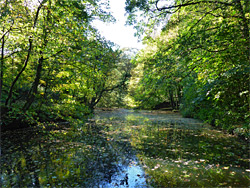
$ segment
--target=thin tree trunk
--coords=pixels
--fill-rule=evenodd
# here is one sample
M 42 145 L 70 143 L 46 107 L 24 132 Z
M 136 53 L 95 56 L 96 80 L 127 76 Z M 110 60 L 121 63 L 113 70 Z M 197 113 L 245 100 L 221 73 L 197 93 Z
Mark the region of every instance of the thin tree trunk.
M 1 58 L 0 73 L 0 104 L 2 104 L 2 91 L 3 83 L 4 67 L 4 50 L 5 40 L 5 36 L 2 37 L 1 53 Z M 1 116 L 1 107 L 0 109 L 0 118 Z M 3 34 L 4 32 L 4 27 L 3 29 Z
M 175 103 L 173 95 L 173 92 L 170 88 L 169 93 L 170 101 L 172 109 L 175 109 Z
M 37 67 L 36 76 L 35 80 L 32 86 L 31 93 L 30 91 L 30 96 L 28 96 L 27 100 L 23 108 L 23 111 L 27 111 L 31 105 L 34 101 L 35 100 L 35 96 L 37 93 L 38 89 L 39 81 L 41 77 L 42 67 L 43 61 L 43 57 L 42 55 L 39 59 L 39 62 Z
M 16 77 L 12 83 L 9 91 L 8 96 L 5 102 L 5 106 L 8 106 L 9 100 L 11 99 L 13 91 L 13 89 L 16 83 L 26 68 L 32 51 L 33 43 L 33 38 L 31 35 L 29 38 L 29 47 L 27 56 L 25 60 L 23 68 L 21 70 Z M 37 9 L 36 15 L 34 21 L 33 28 L 37 27 L 36 26 L 36 24 L 38 19 L 39 13 L 43 5 L 43 2 L 42 2 Z
M 245 16 L 245 11 L 244 13 L 243 7 L 240 0 L 237 0 L 236 2 L 236 6 L 238 9 L 241 15 L 242 19 L 242 21 L 240 21 L 240 25 L 241 25 L 243 29 L 243 33 L 244 37 L 246 40 L 246 55 L 249 62 L 250 58 L 250 38 L 249 27 L 249 23 Z M 249 11 L 249 6 L 250 2 L 248 1 L 244 1 L 246 2 L 245 7 L 246 5 L 246 10 Z
M 23 107 L 23 111 L 27 111 L 30 107 L 34 101 L 35 99 L 35 97 L 38 93 L 38 88 L 39 82 L 41 78 L 41 74 L 43 67 L 44 58 L 43 56 L 43 52 L 41 49 L 40 54 L 40 56 L 38 62 L 37 70 L 36 72 L 36 76 L 32 86 L 31 91 L 28 97 L 27 98 L 25 105 Z M 43 34 L 43 46 L 42 44 L 43 50 L 47 45 L 47 35 L 48 33 L 45 24 L 48 23 L 49 19 L 49 10 L 46 17 L 44 17 Z
M 8 103 L 12 96 L 13 90 L 14 87 L 19 78 L 22 74 L 26 68 L 29 60 L 32 49 L 32 45 L 33 41 L 32 37 L 30 37 L 29 42 L 29 47 L 27 56 L 23 67 L 16 77 L 12 83 L 12 84 L 9 91 L 8 96 L 5 102 L 5 106 L 8 106 Z

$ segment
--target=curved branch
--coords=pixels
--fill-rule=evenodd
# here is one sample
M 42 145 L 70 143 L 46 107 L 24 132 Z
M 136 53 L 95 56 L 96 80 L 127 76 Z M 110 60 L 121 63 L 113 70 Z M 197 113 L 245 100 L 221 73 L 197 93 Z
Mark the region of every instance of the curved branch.
M 0 39 L 1 41 L 12 29 L 13 25 L 11 25 L 11 27 L 4 33 Z M 13 23 L 14 25 L 14 20 Z
M 32 51 L 33 43 L 33 38 L 31 35 L 29 38 L 29 47 L 27 56 L 25 60 L 23 68 L 21 70 L 16 77 L 12 83 L 11 87 L 10 88 L 8 96 L 5 102 L 5 106 L 7 106 L 9 101 L 10 100 L 12 96 L 12 92 L 15 85 L 19 78 L 22 74 L 26 68 Z M 34 28 L 35 28 L 38 18 L 39 13 L 43 5 L 41 4 L 46 1 L 43 1 L 39 6 L 37 9 L 36 15 L 34 20 L 33 27 Z
M 233 6 L 233 4 L 231 3 L 222 2 L 217 0 L 213 1 L 212 0 L 206 1 L 202 1 L 194 2 L 186 3 L 178 5 L 173 5 L 165 7 L 159 8 L 158 5 L 159 0 L 157 0 L 156 3 L 156 9 L 159 11 L 165 10 L 169 10 L 171 9 L 184 7 L 192 5 L 198 5 L 196 4 L 206 3 L 213 4 L 215 3 L 224 5 L 229 6 Z M 171 13 L 170 11 L 169 13 Z

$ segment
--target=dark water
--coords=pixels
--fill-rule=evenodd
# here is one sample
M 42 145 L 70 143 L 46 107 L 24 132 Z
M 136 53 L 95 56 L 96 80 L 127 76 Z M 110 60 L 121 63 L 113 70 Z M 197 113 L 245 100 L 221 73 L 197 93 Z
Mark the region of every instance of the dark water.
M 96 111 L 95 116 L 86 124 L 79 124 L 73 128 L 54 128 L 50 130 L 41 128 L 34 130 L 29 129 L 20 131 L 4 133 L 2 137 L 1 150 L 1 187 L 146 187 L 249 187 L 250 174 L 249 165 L 249 145 L 233 136 L 211 128 L 197 120 L 182 117 L 176 113 L 163 112 L 137 111 L 121 109 L 114 111 Z

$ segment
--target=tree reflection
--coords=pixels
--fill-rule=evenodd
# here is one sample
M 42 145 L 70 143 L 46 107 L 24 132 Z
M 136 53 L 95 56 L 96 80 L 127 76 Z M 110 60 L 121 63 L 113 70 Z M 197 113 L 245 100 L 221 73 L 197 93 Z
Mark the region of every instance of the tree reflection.
M 2 187 L 94 187 L 135 186 L 135 182 L 140 187 L 152 185 L 154 187 L 204 187 L 229 186 L 234 187 L 249 186 L 248 167 L 249 162 L 248 147 L 247 143 L 242 142 L 235 137 L 196 122 L 195 120 L 180 118 L 179 116 L 165 115 L 147 112 L 128 112 L 121 110 L 116 113 L 110 112 L 99 115 L 97 114 L 94 120 L 90 121 L 86 125 L 75 128 L 56 129 L 32 131 L 6 132 L 2 135 L 2 142 L 1 171 Z M 141 170 L 140 165 L 144 167 L 145 173 Z M 138 165 L 137 157 L 140 162 Z
M 80 133 L 82 134 L 75 133 L 71 136 L 68 136 L 73 133 L 67 132 L 53 132 L 53 137 L 51 137 L 51 133 L 43 136 L 42 140 L 36 138 L 36 134 L 34 134 L 28 138 L 26 137 L 8 139 L 9 135 L 6 132 L 3 137 L 3 154 L 1 158 L 3 166 L 2 167 L 2 175 L 3 185 L 9 187 L 38 187 L 42 186 L 55 187 L 65 186 L 70 187 L 78 186 L 83 187 L 92 187 L 102 185 L 106 182 L 111 183 L 111 177 L 122 168 L 122 165 L 128 165 L 132 157 L 132 153 L 127 152 L 128 150 L 132 150 L 130 144 L 124 141 L 108 141 L 104 135 L 98 134 L 96 133 L 97 129 Z

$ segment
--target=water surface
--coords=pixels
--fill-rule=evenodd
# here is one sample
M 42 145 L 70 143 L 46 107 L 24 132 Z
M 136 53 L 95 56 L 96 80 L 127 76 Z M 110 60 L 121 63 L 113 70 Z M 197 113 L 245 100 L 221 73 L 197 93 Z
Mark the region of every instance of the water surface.
M 96 110 L 95 115 L 85 124 L 80 124 L 72 128 L 67 127 L 48 129 L 29 129 L 6 133 L 2 134 L 1 175 L 2 187 L 146 187 L 245 187 L 249 187 L 249 147 L 247 143 L 233 136 L 214 129 L 200 121 L 189 118 L 183 118 L 177 113 L 158 111 L 137 111 L 122 109 L 107 111 Z

